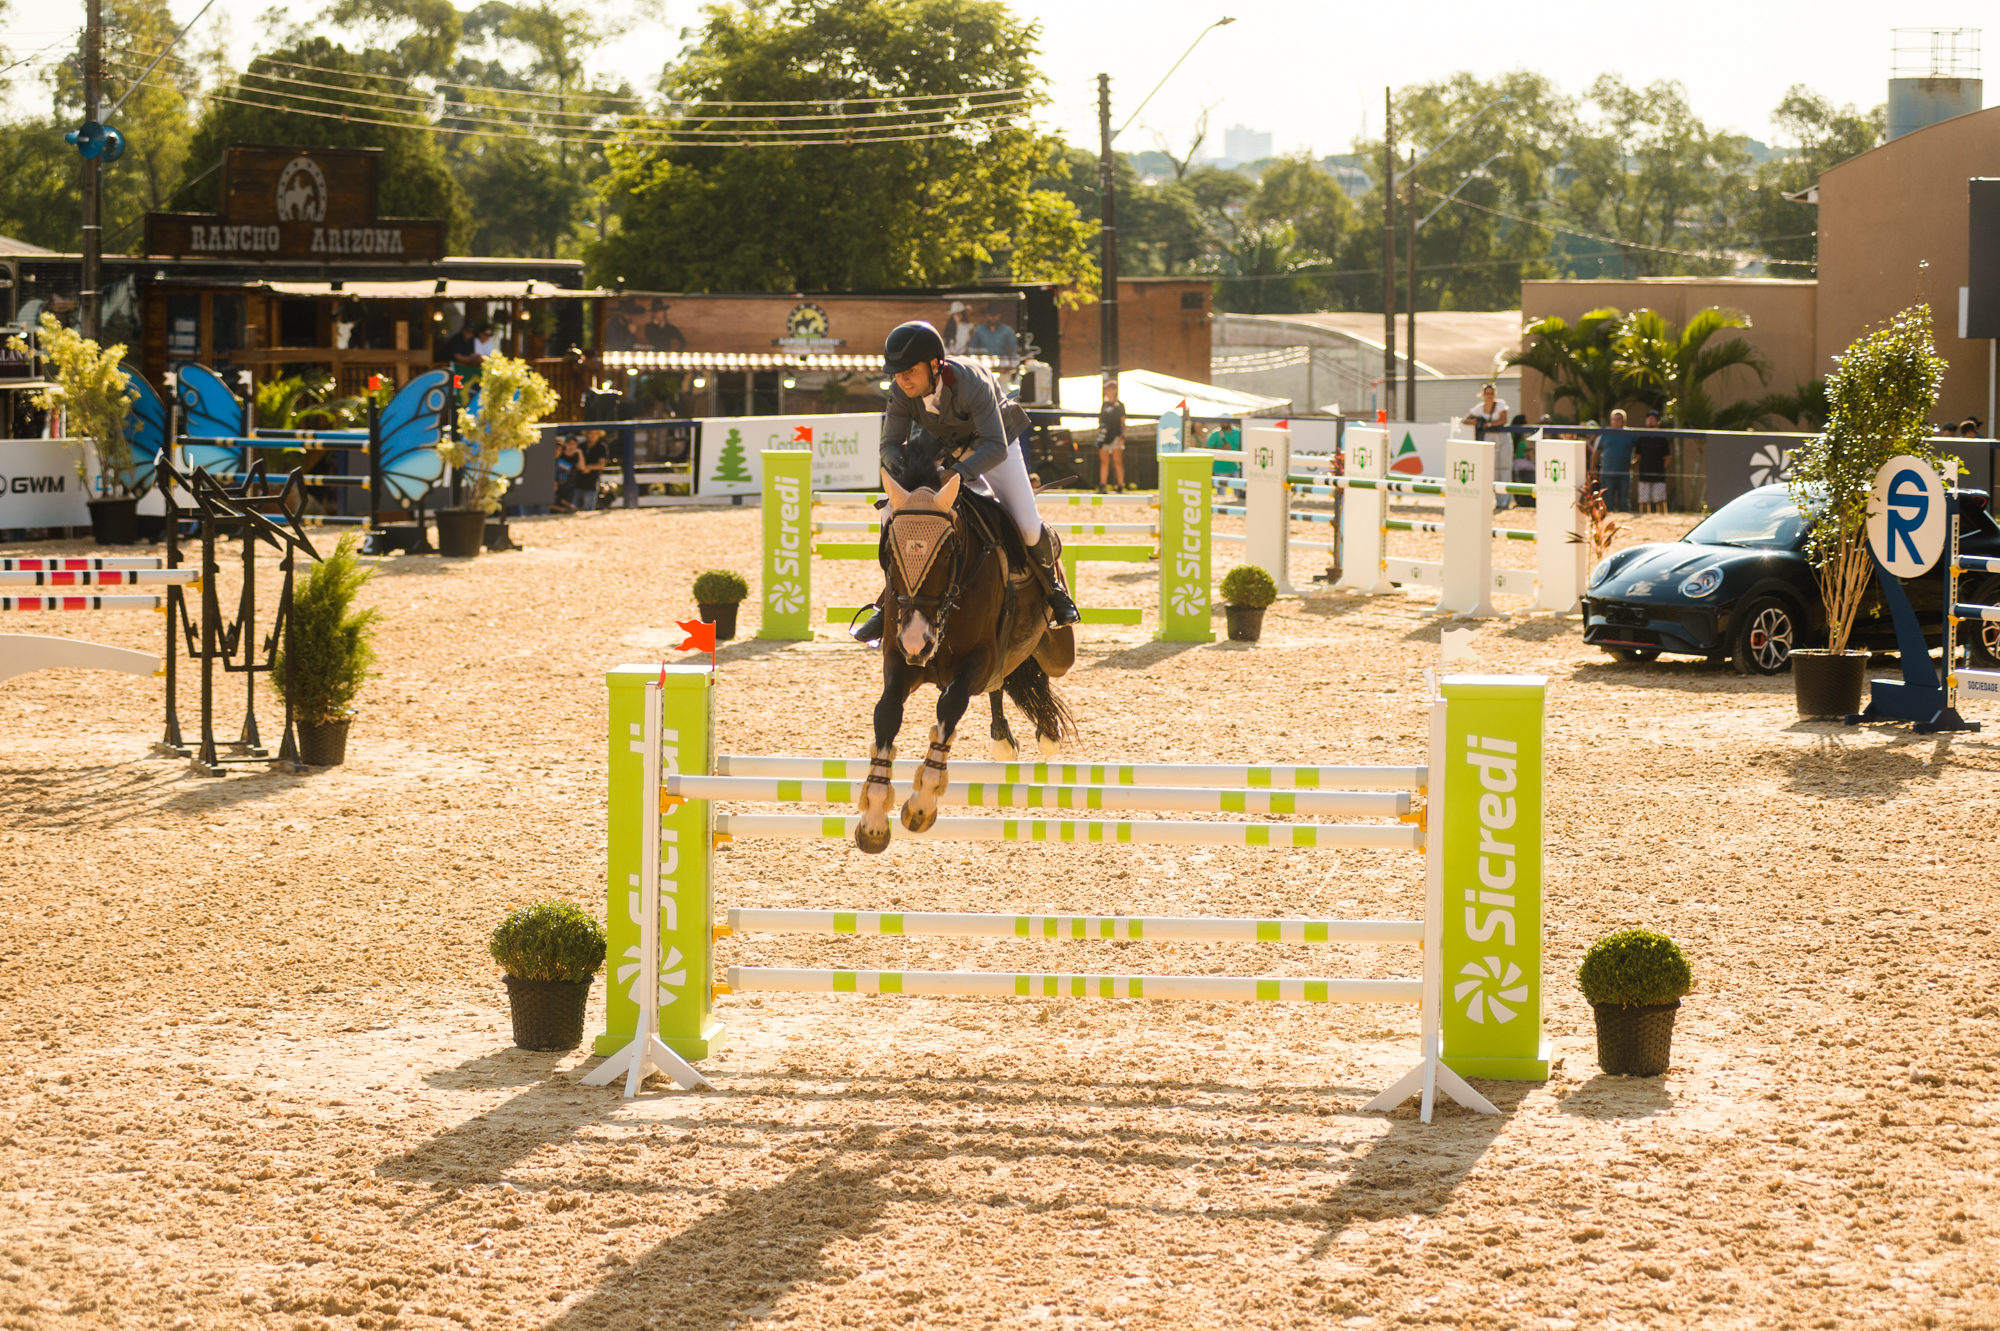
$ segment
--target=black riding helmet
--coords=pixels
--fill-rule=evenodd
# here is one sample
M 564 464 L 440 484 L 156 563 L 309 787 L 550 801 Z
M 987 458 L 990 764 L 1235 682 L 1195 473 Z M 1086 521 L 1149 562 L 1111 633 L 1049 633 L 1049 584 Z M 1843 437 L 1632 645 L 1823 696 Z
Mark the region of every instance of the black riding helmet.
M 900 374 L 918 364 L 941 359 L 946 354 L 941 335 L 930 323 L 923 321 L 910 321 L 899 325 L 891 331 L 885 342 L 884 355 L 884 372 L 891 374 Z

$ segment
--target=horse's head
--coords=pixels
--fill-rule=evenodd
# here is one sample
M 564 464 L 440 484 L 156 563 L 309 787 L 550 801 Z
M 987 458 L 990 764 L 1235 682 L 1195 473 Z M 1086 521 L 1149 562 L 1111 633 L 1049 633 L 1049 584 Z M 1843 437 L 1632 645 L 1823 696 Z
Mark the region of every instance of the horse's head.
M 889 563 L 890 587 L 901 613 L 898 645 L 911 665 L 927 665 L 942 643 L 945 623 L 961 589 L 958 584 L 963 561 L 959 522 L 955 509 L 962 479 L 953 471 L 939 488 L 905 489 L 885 468 L 882 477 L 890 507 L 883 528 L 892 555 Z

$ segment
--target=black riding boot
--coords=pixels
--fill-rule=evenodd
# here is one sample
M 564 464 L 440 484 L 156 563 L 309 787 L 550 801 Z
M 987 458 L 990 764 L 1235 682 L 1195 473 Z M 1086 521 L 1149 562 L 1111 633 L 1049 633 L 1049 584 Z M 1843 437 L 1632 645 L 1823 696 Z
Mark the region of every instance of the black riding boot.
M 878 645 L 885 633 L 886 625 L 885 615 L 881 602 L 882 598 L 878 598 L 878 602 L 869 619 L 856 628 L 850 630 L 851 636 L 856 640 L 867 644 Z
M 1072 625 L 1080 621 L 1080 612 L 1065 587 L 1053 533 L 1045 524 L 1039 541 L 1029 552 L 1034 561 L 1043 584 L 1051 621 L 1057 627 Z

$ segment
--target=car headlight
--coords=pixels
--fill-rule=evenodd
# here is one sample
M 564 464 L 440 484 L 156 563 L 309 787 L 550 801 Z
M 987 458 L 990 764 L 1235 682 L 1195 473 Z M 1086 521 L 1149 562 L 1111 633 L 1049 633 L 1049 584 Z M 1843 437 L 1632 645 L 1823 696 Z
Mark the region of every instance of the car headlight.
M 1721 585 L 1723 578 L 1722 569 L 1712 566 L 1701 570 L 1684 581 L 1680 588 L 1682 594 L 1691 598 L 1700 598 L 1711 594 Z
M 1607 559 L 1600 562 L 1592 572 L 1589 579 L 1588 587 L 1593 590 L 1603 583 L 1610 575 L 1618 561 L 1613 559 Z

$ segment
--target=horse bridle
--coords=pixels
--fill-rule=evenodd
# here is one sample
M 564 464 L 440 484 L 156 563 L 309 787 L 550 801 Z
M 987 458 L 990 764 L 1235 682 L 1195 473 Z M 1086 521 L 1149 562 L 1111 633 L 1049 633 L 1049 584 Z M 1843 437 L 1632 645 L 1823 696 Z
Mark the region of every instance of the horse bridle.
M 950 614 L 955 610 L 967 584 L 983 565 L 990 548 L 983 548 L 969 571 L 966 567 L 967 545 L 961 517 L 953 510 L 907 507 L 891 512 L 883 522 L 883 539 L 890 552 L 889 581 L 898 609 L 906 614 L 913 609 L 924 612 L 934 626 L 932 641 L 921 657 L 910 662 L 918 667 L 928 663 L 943 643 Z M 918 590 L 928 581 L 932 566 L 948 545 L 951 549 L 951 572 L 945 589 L 940 595 L 928 596 L 896 588 L 896 575 L 900 571 L 907 586 Z M 916 526 L 910 519 L 925 519 L 924 530 L 912 533 L 905 543 L 898 542 L 895 523 L 903 520 L 908 528 Z

